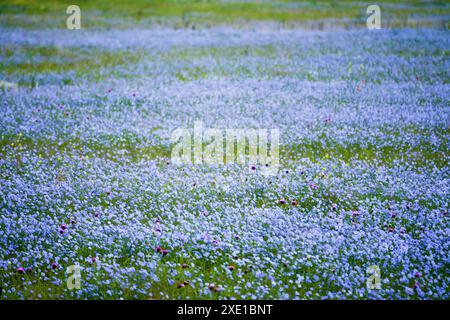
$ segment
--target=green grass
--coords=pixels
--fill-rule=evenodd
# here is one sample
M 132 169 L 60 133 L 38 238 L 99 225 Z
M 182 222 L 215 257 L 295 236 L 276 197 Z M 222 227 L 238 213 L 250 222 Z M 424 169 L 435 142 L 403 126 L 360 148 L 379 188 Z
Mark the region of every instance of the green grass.
M 0 48 L 0 56 L 10 57 L 13 53 L 16 57 L 18 56 L 23 57 L 23 61 L 17 64 L 9 63 L 3 59 L 0 63 L 0 71 L 8 75 L 15 73 L 20 74 L 27 74 L 31 72 L 40 73 L 57 72 L 72 71 L 78 73 L 83 73 L 89 70 L 94 71 L 125 65 L 136 63 L 139 59 L 139 54 L 136 52 L 132 52 L 125 50 L 117 52 L 111 52 L 99 49 L 79 49 L 67 48 L 45 47 L 6 47 Z
M 133 134 L 124 132 L 120 137 L 112 135 L 105 135 L 91 139 L 87 138 L 83 139 L 76 137 L 69 137 L 55 141 L 43 138 L 39 139 L 29 137 L 21 135 L 2 135 L 0 138 L 0 154 L 5 155 L 11 152 L 17 157 L 18 165 L 20 168 L 20 156 L 21 152 L 32 152 L 41 157 L 50 159 L 56 156 L 71 155 L 87 158 L 92 157 L 101 157 L 111 159 L 118 159 L 125 157 L 137 162 L 142 159 L 147 159 L 166 158 L 170 157 L 171 151 L 170 146 L 158 145 L 144 145 L 138 142 L 139 138 Z
M 133 74 L 133 68 L 147 59 L 165 64 L 166 77 L 181 82 L 197 81 L 210 77 L 227 77 L 256 78 L 285 77 L 312 81 L 332 79 L 326 72 L 287 68 L 295 61 L 308 57 L 346 54 L 326 46 L 303 50 L 275 46 L 175 49 L 162 52 L 145 52 L 138 49 L 107 51 L 96 48 L 67 48 L 0 45 L 0 74 L 8 79 L 17 80 L 22 87 L 35 87 L 39 76 L 62 74 L 67 76 L 61 85 L 76 84 L 77 79 L 91 82 L 104 80 L 110 75 L 120 78 L 143 76 Z M 156 23 L 167 23 L 173 27 L 191 27 L 197 24 L 221 24 L 270 20 L 284 23 L 324 19 L 357 19 L 364 28 L 365 5 L 352 1 L 335 2 L 307 1 L 303 7 L 289 8 L 284 0 L 271 3 L 228 3 L 215 1 L 117 1 L 112 5 L 106 1 L 77 1 L 82 9 L 83 28 L 146 26 Z M 38 155 L 46 163 L 57 163 L 48 181 L 62 184 L 67 180 L 64 157 L 84 157 L 89 168 L 89 161 L 104 158 L 115 161 L 129 160 L 137 162 L 150 159 L 161 160 L 162 167 L 171 153 L 171 145 L 161 143 L 154 145 L 132 132 L 123 131 L 119 134 L 99 135 L 94 138 L 58 135 L 58 141 L 39 134 L 35 137 L 18 134 L 3 133 L 0 137 L 0 155 L 8 164 L 10 171 L 0 172 L 2 180 L 26 174 L 22 158 Z M 232 291 L 235 285 L 243 288 L 247 281 L 257 285 L 245 292 L 256 292 L 260 284 L 270 287 L 269 278 L 256 279 L 250 262 L 238 266 L 237 261 L 244 258 L 250 260 L 258 258 L 242 252 L 233 255 L 230 250 L 218 251 L 207 249 L 214 257 L 214 265 L 207 257 L 197 258 L 191 253 L 181 257 L 182 248 L 165 243 L 172 251 L 164 258 L 154 252 L 153 243 L 141 243 L 133 247 L 126 243 L 121 244 L 120 255 L 113 259 L 121 268 L 136 267 L 133 257 L 139 252 L 147 252 L 149 261 L 160 259 L 154 272 L 159 278 L 142 298 L 208 298 L 199 293 L 200 286 L 193 284 L 180 289 L 176 285 L 189 278 L 202 277 L 204 283 L 215 283 L 227 286 L 224 292 L 211 292 L 209 298 L 236 295 Z M 383 133 L 394 138 L 403 134 L 426 137 L 431 133 L 436 134 L 441 144 L 438 149 L 423 142 L 413 146 L 395 144 L 379 147 L 375 144 L 360 145 L 349 142 L 341 145 L 331 139 L 324 125 L 320 125 L 316 128 L 323 131 L 323 137 L 317 141 L 299 141 L 294 145 L 280 145 L 280 160 L 287 168 L 301 158 L 307 158 L 314 163 L 326 163 L 330 159 L 340 159 L 349 166 L 360 161 L 384 170 L 401 163 L 412 163 L 418 171 L 432 164 L 439 168 L 447 168 L 449 151 L 446 142 L 450 132 L 449 128 L 421 128 L 410 126 L 384 129 Z M 65 28 L 66 4 L 56 1 L 0 1 L 0 27 Z M 292 180 L 281 193 L 287 199 L 305 194 L 297 209 L 303 214 L 336 203 L 343 210 L 355 210 L 361 202 L 378 197 L 388 205 L 389 201 L 409 201 L 408 195 L 399 193 L 380 198 L 384 185 L 381 181 L 371 192 L 355 191 L 350 201 L 321 185 L 313 197 L 308 195 L 309 187 L 305 185 L 300 194 L 298 185 Z M 44 276 L 28 271 L 26 275 L 16 275 L 13 266 L 0 273 L 0 277 L 8 273 L 13 277 L 7 280 L 19 292 L 24 292 L 26 299 L 70 297 L 65 285 L 57 285 L 45 280 L 46 276 L 57 272 L 59 279 L 67 279 L 63 270 L 44 270 Z M 208 193 L 207 210 L 213 211 L 215 202 L 233 207 L 236 198 L 215 188 L 212 181 L 203 181 L 203 185 L 196 188 L 184 188 L 177 197 L 163 198 L 165 209 L 175 208 L 182 201 L 197 203 Z M 309 288 L 318 284 L 304 284 L 300 290 L 291 280 L 297 275 L 320 275 L 323 271 L 317 261 L 297 270 L 289 270 L 289 261 L 278 261 L 277 253 L 286 249 L 267 242 L 265 248 L 269 258 L 277 263 L 275 277 L 283 280 L 292 296 L 296 290 L 304 297 Z M 433 8 L 424 7 L 430 3 L 411 1 L 406 9 L 388 7 L 384 13 L 402 20 L 412 15 L 449 15 L 448 4 L 444 1 L 435 1 Z M 149 225 L 157 217 L 165 214 L 160 207 L 149 207 L 148 198 L 158 199 L 180 181 L 169 177 L 153 195 L 149 190 L 144 199 L 132 203 L 145 211 L 142 218 Z M 280 193 L 266 186 L 249 184 L 248 192 L 256 197 L 238 205 L 259 208 L 279 207 L 276 200 Z M 97 270 L 89 281 L 93 284 L 110 276 L 94 264 L 82 260 L 94 255 L 105 256 L 108 252 L 82 245 L 75 251 L 80 258 L 77 262 L 92 270 Z M 389 54 L 405 57 L 425 57 L 448 58 L 449 51 L 425 52 L 412 42 L 411 47 L 388 49 Z M 248 56 L 264 59 L 275 59 L 283 54 L 286 59 L 276 67 L 258 69 L 244 64 L 230 64 L 221 69 L 220 63 L 243 61 Z M 342 65 L 343 73 L 335 78 L 354 81 L 366 76 L 367 70 L 357 64 Z M 56 114 L 50 123 L 57 125 L 66 121 L 79 121 L 84 109 L 84 105 L 66 117 L 63 111 Z M 340 179 L 338 170 L 331 172 L 323 171 L 296 178 L 304 182 L 309 180 L 320 181 L 333 178 Z M 107 99 L 98 101 L 109 103 L 111 112 L 122 112 L 124 107 L 141 108 L 125 97 L 112 104 Z M 98 205 L 105 209 L 116 202 L 117 198 L 108 201 L 103 194 L 91 200 L 93 206 Z M 57 218 L 67 223 L 75 209 L 73 204 L 67 204 Z M 261 236 L 267 241 L 268 222 L 263 220 L 256 222 Z M 322 293 L 338 289 L 326 278 L 320 280 Z M 111 279 L 110 286 L 100 285 L 99 292 L 120 287 L 118 279 Z M 169 271 L 174 269 L 173 264 L 178 273 L 173 284 L 168 285 Z M 418 227 L 413 222 L 400 222 L 409 232 Z M 131 290 L 123 287 L 123 298 L 135 298 Z M 353 265 L 363 266 L 365 261 L 350 256 Z M 32 284 L 33 294 L 22 279 L 38 281 Z M 210 67 L 202 59 L 211 59 L 218 63 Z M 205 245 L 213 245 L 205 243 L 194 243 L 193 250 Z M 126 188 L 133 188 L 134 181 L 125 181 Z M 436 97 L 433 102 L 440 106 L 445 102 Z M 225 268 L 232 264 L 237 268 L 231 273 Z M 91 199 L 82 191 L 79 200 Z M 267 296 L 276 297 L 278 293 L 273 289 Z M 26 251 L 24 247 L 19 243 L 16 251 Z M 130 199 L 120 199 L 120 203 L 130 204 Z M 405 3 L 401 1 L 388 1 L 391 5 Z M 181 269 L 181 263 L 188 263 L 189 268 Z M 144 193 L 135 186 L 135 195 Z M 337 99 L 337 105 L 350 102 Z M 91 236 L 87 230 L 85 236 L 88 243 Z M 439 78 L 446 79 L 444 68 Z M 289 215 L 289 206 L 284 206 L 284 212 Z M 153 77 L 151 69 L 144 76 Z M 421 76 L 422 82 L 427 80 L 426 74 Z M 380 79 L 368 80 L 379 84 Z M 174 225 L 183 223 L 181 217 Z M 86 298 L 97 298 L 94 293 Z M 107 223 L 116 223 L 112 217 Z M 96 108 L 90 110 L 95 117 Z M 138 287 L 146 284 L 137 281 Z M 233 274 L 244 273 L 238 278 Z M 15 57 L 19 63 L 11 63 Z M 395 273 L 395 269 L 383 271 Z M 329 214 L 325 209 L 320 214 Z M 69 260 L 68 265 L 76 262 Z
M 43 79 L 46 74 L 64 74 L 64 77 L 60 85 L 69 85 L 76 84 L 77 79 L 83 79 L 97 82 L 109 77 L 112 74 L 121 70 L 126 70 L 129 72 L 122 72 L 124 77 L 131 76 L 132 67 L 141 60 L 143 53 L 138 50 L 128 50 L 128 49 L 113 51 L 104 50 L 99 48 L 60 48 L 52 46 L 44 47 L 15 46 L 11 45 L 5 45 L 0 47 L 0 73 L 4 79 L 14 79 L 21 87 L 36 87 L 39 83 L 38 78 Z
M 30 151 L 49 158 L 60 155 L 77 154 L 81 157 L 101 157 L 111 159 L 120 159 L 124 157 L 134 161 L 139 161 L 143 159 L 166 159 L 171 157 L 171 144 L 151 145 L 132 132 L 122 132 L 121 136 L 113 135 L 98 136 L 94 139 L 69 137 L 64 138 L 60 137 L 59 141 L 53 141 L 46 139 L 38 139 L 25 136 L 21 134 L 17 135 L 1 135 L 0 140 L 0 154 L 6 155 L 11 152 L 20 160 L 20 152 L 26 152 Z M 385 145 L 380 146 L 383 140 L 376 144 L 362 145 L 350 143 L 340 144 L 335 142 L 324 133 L 323 137 L 317 142 L 309 140 L 301 141 L 295 145 L 280 145 L 280 159 L 283 165 L 302 158 L 308 158 L 315 162 L 331 159 L 340 159 L 347 163 L 357 160 L 362 160 L 376 163 L 387 166 L 395 165 L 395 161 L 412 161 L 419 167 L 423 166 L 428 163 L 433 163 L 436 167 L 441 168 L 448 166 L 448 146 L 444 143 L 438 148 L 425 143 L 413 146 Z M 430 132 L 410 125 L 394 129 L 384 129 L 385 133 L 394 138 L 402 134 L 411 133 L 420 136 L 427 136 Z M 449 128 L 435 128 L 434 132 L 444 140 L 450 133 Z
M 83 28 L 102 27 L 114 27 L 147 26 L 153 24 L 168 24 L 173 27 L 182 28 L 234 23 L 244 23 L 250 21 L 274 21 L 284 24 L 292 22 L 313 21 L 328 19 L 343 19 L 359 21 L 365 28 L 366 9 L 371 3 L 354 1 L 281 1 L 277 0 L 269 2 L 226 2 L 215 0 L 199 0 L 195 1 L 172 0 L 168 1 L 156 0 L 138 0 L 116 1 L 112 4 L 108 1 L 92 1 L 80 0 L 75 3 L 82 9 L 82 24 Z M 48 26 L 55 28 L 65 28 L 66 15 L 65 11 L 68 5 L 60 1 L 50 0 L 14 0 L 0 2 L 0 25 L 7 26 L 37 27 Z M 384 17 L 404 23 L 411 17 L 422 17 L 441 16 L 441 24 L 446 25 L 444 16 L 449 14 L 450 10 L 447 2 L 443 1 L 424 2 L 418 1 L 409 1 L 407 7 L 404 3 L 397 1 L 383 1 L 381 6 Z

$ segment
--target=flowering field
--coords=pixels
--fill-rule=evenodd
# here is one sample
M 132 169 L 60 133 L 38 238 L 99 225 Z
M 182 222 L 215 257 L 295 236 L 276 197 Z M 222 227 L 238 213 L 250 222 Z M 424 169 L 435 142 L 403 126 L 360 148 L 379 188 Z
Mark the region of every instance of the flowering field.
M 0 229 L 0 299 L 450 299 L 449 148 L 450 31 L 443 27 L 366 30 L 364 21 L 361 28 L 313 30 L 297 27 L 287 28 L 259 21 L 257 27 L 223 22 L 207 27 L 181 27 L 162 25 L 152 28 L 131 28 L 131 22 L 71 30 L 64 29 L 65 12 L 53 22 L 46 17 L 25 11 L 16 15 L 14 5 L 2 7 L 0 22 Z M 278 174 L 270 176 L 260 174 L 262 164 L 240 165 L 175 165 L 171 158 L 173 130 L 193 127 L 196 120 L 211 128 L 278 128 L 280 135 Z M 69 266 L 79 266 L 80 287 L 68 288 Z M 42 16 L 49 25 L 39 27 Z M 376 280 L 370 270 L 379 270 Z M 276 19 L 268 14 L 260 19 Z M 430 10 L 441 10 L 438 4 Z

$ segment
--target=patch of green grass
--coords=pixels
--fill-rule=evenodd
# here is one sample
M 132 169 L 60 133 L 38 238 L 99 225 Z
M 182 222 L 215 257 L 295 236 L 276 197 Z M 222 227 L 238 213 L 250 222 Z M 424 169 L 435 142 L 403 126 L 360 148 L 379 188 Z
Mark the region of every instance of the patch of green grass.
M 436 167 L 441 168 L 448 166 L 448 162 L 450 151 L 446 144 L 442 144 L 437 148 L 426 143 L 422 143 L 414 146 L 400 146 L 393 144 L 388 145 L 384 144 L 373 142 L 363 145 L 351 143 L 342 144 L 335 142 L 324 135 L 323 140 L 316 142 L 308 140 L 294 145 L 284 145 L 280 147 L 280 155 L 281 159 L 293 160 L 301 158 L 308 158 L 314 162 L 331 159 L 340 159 L 347 163 L 356 160 L 375 161 L 378 163 L 388 166 L 392 165 L 395 161 L 400 161 L 415 162 L 418 167 L 432 162 Z M 414 126 L 403 126 L 402 128 L 392 129 L 385 129 L 386 135 L 394 138 L 406 133 L 413 133 L 422 136 L 426 136 L 428 132 Z M 435 128 L 434 131 L 445 141 L 450 135 L 448 128 Z
M 80 0 L 76 3 L 82 10 L 82 26 L 86 28 L 112 26 L 117 28 L 158 23 L 168 23 L 175 27 L 188 28 L 201 24 L 215 25 L 251 21 L 277 21 L 283 23 L 294 21 L 314 21 L 328 19 L 341 19 L 365 21 L 367 4 L 355 1 L 282 1 L 276 0 L 268 2 L 253 1 L 245 2 L 228 2 L 217 0 L 165 0 L 92 1 Z M 54 0 L 11 0 L 0 4 L 0 25 L 30 27 L 49 26 L 57 28 L 64 28 L 67 17 L 65 11 L 68 4 Z M 412 1 L 407 4 L 396 1 L 384 1 L 381 7 L 385 17 L 398 19 L 406 21 L 409 16 L 444 16 L 449 14 L 449 7 L 446 2 L 434 1 L 430 7 L 419 1 Z M 365 27 L 364 22 L 360 27 Z
M 114 159 L 124 156 L 134 161 L 138 161 L 142 159 L 171 158 L 171 145 L 160 144 L 156 145 L 147 145 L 142 139 L 132 132 L 122 132 L 121 136 L 111 135 L 103 135 L 94 139 L 69 137 L 55 141 L 41 138 L 37 139 L 22 135 L 2 135 L 0 139 L 0 153 L 5 155 L 9 151 L 15 151 L 19 156 L 21 151 L 34 151 L 39 154 L 49 157 L 71 153 L 76 153 L 82 156 L 104 157 Z M 320 142 L 306 140 L 295 145 L 280 145 L 280 159 L 283 164 L 302 158 L 308 158 L 314 162 L 331 159 L 340 159 L 346 163 L 357 160 L 375 161 L 384 165 L 390 165 L 397 161 L 413 161 L 419 166 L 431 162 L 439 168 L 447 167 L 450 151 L 445 143 L 437 148 L 426 143 L 413 146 L 399 146 L 394 144 L 386 145 L 378 145 L 374 142 L 364 145 L 348 143 L 342 144 L 335 142 L 325 136 Z M 385 129 L 385 133 L 394 139 L 402 134 L 413 133 L 425 137 L 429 131 L 412 126 L 405 126 L 397 129 Z M 437 128 L 433 131 L 444 140 L 450 136 L 449 128 Z
M 52 73 L 57 74 L 65 73 L 66 77 L 63 80 L 63 85 L 72 84 L 79 78 L 89 79 L 95 81 L 99 81 L 116 70 L 120 67 L 125 67 L 125 70 L 130 70 L 142 57 L 142 53 L 138 50 L 129 50 L 109 51 L 96 48 L 63 48 L 53 47 L 5 46 L 0 47 L 0 72 L 4 77 L 16 79 L 20 86 L 35 86 L 37 83 L 36 76 Z
M 438 151 L 425 144 L 420 146 L 410 148 L 391 146 L 387 146 L 379 147 L 373 144 L 362 146 L 358 144 L 349 144 L 343 145 L 331 142 L 321 143 L 313 143 L 307 141 L 294 146 L 283 146 L 281 149 L 281 157 L 289 159 L 302 158 L 308 158 L 314 162 L 318 162 L 329 159 L 340 159 L 346 162 L 351 162 L 356 160 L 373 161 L 385 165 L 390 166 L 396 161 L 414 161 L 418 167 L 429 162 L 434 163 L 438 168 L 442 168 L 448 165 L 448 159 L 449 151 L 445 149 Z

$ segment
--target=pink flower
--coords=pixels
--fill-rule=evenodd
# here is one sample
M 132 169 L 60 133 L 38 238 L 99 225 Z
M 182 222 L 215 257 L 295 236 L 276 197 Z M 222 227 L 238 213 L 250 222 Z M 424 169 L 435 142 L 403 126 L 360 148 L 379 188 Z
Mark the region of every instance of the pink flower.
M 20 274 L 25 274 L 25 269 L 22 267 L 20 267 L 17 269 L 17 273 Z
M 58 269 L 58 264 L 55 262 L 54 261 L 51 265 L 51 268 L 54 269 Z

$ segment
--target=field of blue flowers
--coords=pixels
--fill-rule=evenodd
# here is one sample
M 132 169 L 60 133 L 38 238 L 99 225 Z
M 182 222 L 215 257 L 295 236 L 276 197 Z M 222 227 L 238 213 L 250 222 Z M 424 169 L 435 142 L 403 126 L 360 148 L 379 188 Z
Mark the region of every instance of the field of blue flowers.
M 368 30 L 364 28 L 315 30 L 295 28 L 238 28 L 221 24 L 207 28 L 99 28 L 75 30 L 11 27 L 2 23 L 0 29 L 0 276 L 0 299 L 419 299 L 450 299 L 449 149 L 450 32 L 444 28 L 411 28 Z M 174 165 L 171 160 L 171 133 L 178 128 L 192 128 L 195 120 L 215 128 L 278 128 L 280 132 L 280 166 L 277 176 L 260 175 L 260 166 L 220 165 Z M 68 266 L 80 266 L 80 288 L 67 288 Z M 378 288 L 368 288 L 371 265 L 380 269 Z

